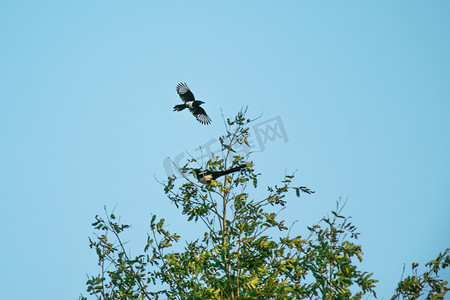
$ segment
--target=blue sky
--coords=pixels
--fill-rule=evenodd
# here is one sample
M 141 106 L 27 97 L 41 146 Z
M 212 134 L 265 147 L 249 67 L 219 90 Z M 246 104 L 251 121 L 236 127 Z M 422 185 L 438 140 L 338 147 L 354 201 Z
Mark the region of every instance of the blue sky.
M 86 274 L 97 273 L 95 253 L 88 248 L 88 237 L 93 234 L 90 224 L 105 205 L 133 227 L 129 234 L 131 252 L 137 254 L 143 249 L 151 213 L 166 218 L 170 229 L 190 238 L 201 236 L 202 227 L 187 222 L 164 195 L 155 178 L 165 179 L 164 159 L 195 148 L 224 133 L 221 111 L 232 117 L 243 105 L 249 105 L 249 116 L 261 116 L 262 121 L 277 117 L 283 121 L 289 141 L 275 140 L 253 156 L 257 171 L 261 172 L 261 191 L 254 196 L 264 196 L 264 185 L 275 184 L 286 171 L 297 171 L 296 183 L 317 191 L 313 196 L 290 199 L 283 217 L 289 222 L 298 220 L 294 228 L 300 233 L 334 208 L 339 197 L 349 198 L 344 212 L 360 230 L 365 261 L 360 268 L 374 273 L 379 281 L 377 291 L 380 299 L 388 299 L 401 276 L 403 264 L 429 261 L 450 245 L 450 170 L 450 3 L 446 1 L 339 1 L 233 1 L 224 3 L 201 1 L 163 3 L 154 1 L 1 1 L 0 6 L 0 158 L 0 224 L 3 242 L 0 251 L 3 267 L 0 277 L 2 299 L 47 299 L 76 298 L 85 291 Z M 174 88 L 181 80 L 188 84 L 213 120 L 210 126 L 199 125 L 188 112 L 172 113 L 172 106 L 180 102 Z M 443 276 L 450 280 L 449 271 Z

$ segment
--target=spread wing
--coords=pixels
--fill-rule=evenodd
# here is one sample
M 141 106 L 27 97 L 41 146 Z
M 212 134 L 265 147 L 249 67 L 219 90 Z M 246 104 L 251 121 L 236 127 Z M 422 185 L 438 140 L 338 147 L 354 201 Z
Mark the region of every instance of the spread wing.
M 177 85 L 176 90 L 180 97 L 185 103 L 189 101 L 195 101 L 195 98 L 193 94 L 185 83 L 182 82 Z
M 194 115 L 199 122 L 205 125 L 207 125 L 211 123 L 211 119 L 209 117 L 206 113 L 204 109 L 198 106 L 199 107 L 196 107 L 190 108 L 191 113 Z

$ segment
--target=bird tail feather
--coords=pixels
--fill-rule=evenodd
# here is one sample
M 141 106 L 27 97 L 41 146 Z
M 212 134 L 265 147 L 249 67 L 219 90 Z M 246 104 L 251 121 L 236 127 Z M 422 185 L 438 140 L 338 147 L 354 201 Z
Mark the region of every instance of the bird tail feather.
M 186 105 L 182 104 L 178 105 L 175 105 L 173 109 L 175 111 L 181 111 L 186 108 Z
M 220 176 L 228 174 L 239 171 L 242 169 L 246 168 L 248 166 L 244 164 L 233 168 L 231 168 L 222 172 L 222 174 Z
M 241 171 L 240 170 L 245 168 L 248 166 L 245 164 L 239 166 L 229 169 L 231 172 Z

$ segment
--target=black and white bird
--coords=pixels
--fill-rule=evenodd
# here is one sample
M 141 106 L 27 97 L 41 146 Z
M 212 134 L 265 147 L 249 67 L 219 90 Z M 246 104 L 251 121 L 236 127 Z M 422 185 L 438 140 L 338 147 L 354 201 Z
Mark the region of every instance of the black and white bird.
M 220 177 L 231 173 L 239 171 L 247 167 L 246 165 L 242 165 L 223 171 L 212 171 L 197 169 L 193 169 L 194 173 L 198 180 L 202 183 L 211 183 L 212 180 L 215 180 Z
M 210 124 L 211 120 L 205 111 L 200 105 L 204 103 L 204 101 L 196 100 L 193 94 L 189 88 L 185 83 L 182 82 L 177 85 L 176 90 L 181 99 L 183 100 L 184 104 L 175 105 L 173 109 L 175 111 L 181 111 L 188 107 L 190 111 L 196 118 L 199 122 L 205 125 Z

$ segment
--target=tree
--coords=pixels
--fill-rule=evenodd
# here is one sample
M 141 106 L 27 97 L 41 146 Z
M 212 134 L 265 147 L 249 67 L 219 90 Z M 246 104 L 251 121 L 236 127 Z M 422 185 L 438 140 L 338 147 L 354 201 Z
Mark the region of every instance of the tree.
M 416 299 L 426 294 L 427 295 L 426 299 L 443 299 L 449 289 L 448 286 L 448 282 L 439 278 L 439 271 L 450 266 L 450 248 L 439 254 L 436 259 L 432 260 L 425 265 L 430 269 L 419 276 L 417 269 L 420 265 L 417 263 L 412 263 L 412 267 L 413 274 L 404 279 L 399 282 L 392 300 L 401 299 Z
M 261 199 L 251 197 L 249 190 L 258 188 L 258 176 L 248 155 L 239 157 L 237 150 L 248 143 L 250 119 L 245 119 L 245 112 L 237 115 L 234 120 L 226 119 L 226 135 L 219 138 L 223 151 L 221 156 L 212 155 L 203 168 L 212 171 L 222 171 L 238 166 L 247 165 L 238 173 L 228 174 L 215 181 L 203 185 L 195 179 L 196 159 L 191 159 L 181 168 L 182 178 L 171 177 L 163 184 L 166 195 L 189 221 L 204 229 L 204 238 L 188 242 L 182 251 L 176 251 L 180 236 L 167 230 L 162 219 L 151 216 L 150 233 L 142 255 L 130 257 L 127 253 L 120 235 L 130 226 L 118 222 L 114 213 L 106 214 L 106 219 L 97 216 L 93 226 L 99 233 L 94 239 L 90 239 L 90 247 L 95 249 L 99 260 L 100 274 L 90 277 L 87 282 L 87 291 L 99 299 L 156 299 L 160 297 L 171 299 L 360 299 L 367 294 L 375 295 L 375 282 L 371 273 L 361 271 L 355 263 L 362 260 L 362 248 L 356 242 L 358 234 L 350 219 L 342 215 L 343 206 L 339 201 L 336 209 L 314 226 L 308 227 L 308 237 L 292 234 L 278 214 L 287 206 L 287 197 L 292 191 L 297 197 L 314 192 L 303 186 L 293 186 L 294 174 L 286 174 L 280 184 L 267 188 L 267 195 Z M 448 253 L 444 253 L 443 258 L 439 262 L 441 269 L 448 266 Z M 439 293 L 445 295 L 447 282 L 439 281 L 440 286 Z M 397 289 L 396 298 L 403 294 L 405 283 Z M 432 285 L 437 282 L 423 278 Z M 182 180 L 180 187 L 174 186 Z

